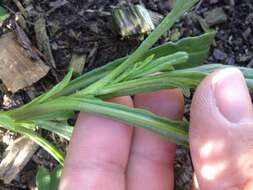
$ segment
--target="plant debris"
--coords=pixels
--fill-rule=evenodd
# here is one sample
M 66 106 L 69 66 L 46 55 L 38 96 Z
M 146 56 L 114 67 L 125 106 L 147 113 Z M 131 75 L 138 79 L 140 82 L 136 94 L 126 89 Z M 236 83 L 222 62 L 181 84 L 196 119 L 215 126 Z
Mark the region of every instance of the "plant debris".
M 214 9 L 204 13 L 205 20 L 209 26 L 213 26 L 218 24 L 225 23 L 227 21 L 227 17 L 223 9 L 221 8 L 216 8 Z
M 30 140 L 25 137 L 21 137 L 17 139 L 14 142 L 9 145 L 4 154 L 5 156 L 2 160 L 0 164 L 0 179 L 1 179 L 6 183 L 10 183 L 23 168 L 31 158 L 35 152 L 36 152 L 39 147 L 37 144 Z
M 54 59 L 51 48 L 48 35 L 47 36 L 46 25 L 46 21 L 43 17 L 39 17 L 39 19 L 35 22 L 35 26 L 34 27 L 36 35 L 37 45 L 40 51 L 44 54 L 47 61 L 49 63 L 55 68 L 56 68 L 55 60 Z
M 39 80 L 43 77 L 48 73 L 49 69 L 41 60 L 32 61 L 27 55 L 25 50 L 21 47 L 18 44 L 14 33 L 10 32 L 0 37 L 0 77 L 3 82 L 6 86 L 8 90 L 14 93 L 21 89 L 31 85 Z
M 28 18 L 29 17 L 28 13 L 22 4 L 19 0 L 13 0 L 13 1 L 16 5 L 21 13 L 25 18 Z
M 22 46 L 27 52 L 28 56 L 34 60 L 38 60 L 40 59 L 36 52 L 35 51 L 32 46 L 32 44 L 30 40 L 24 31 L 23 28 L 20 27 L 16 21 L 14 21 L 12 22 L 16 36 L 17 41 L 21 47 Z
M 121 36 L 125 37 L 130 36 L 141 34 L 145 34 L 150 33 L 153 29 L 154 31 L 155 26 L 147 9 L 141 5 L 133 5 L 127 6 L 125 5 L 124 7 L 116 8 L 113 10 L 112 14 L 115 22 Z
M 221 50 L 216 48 L 216 50 L 215 48 L 213 54 L 215 58 L 216 59 L 222 61 L 223 61 L 227 58 L 227 54 L 222 51 Z
M 78 76 L 81 75 L 84 69 L 84 68 L 86 61 L 86 56 L 87 58 L 86 54 L 83 55 L 73 54 L 72 57 L 70 64 L 70 68 L 73 69 L 73 74 L 74 76 Z

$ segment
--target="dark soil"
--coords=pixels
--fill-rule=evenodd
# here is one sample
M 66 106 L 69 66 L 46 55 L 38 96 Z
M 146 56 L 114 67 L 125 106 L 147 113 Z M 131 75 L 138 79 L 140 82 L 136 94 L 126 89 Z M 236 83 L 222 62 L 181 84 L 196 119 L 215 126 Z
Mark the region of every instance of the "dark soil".
M 28 9 L 32 19 L 27 24 L 27 28 L 26 33 L 36 46 L 34 28 L 34 23 L 39 16 L 43 16 L 46 20 L 51 45 L 56 63 L 56 69 L 52 68 L 49 74 L 31 87 L 20 91 L 15 94 L 8 94 L 12 101 L 11 106 L 7 108 L 1 107 L 5 109 L 16 107 L 28 102 L 36 96 L 47 90 L 63 78 L 69 67 L 69 63 L 73 53 L 78 54 L 87 54 L 87 60 L 84 72 L 85 72 L 105 64 L 115 59 L 126 55 L 133 51 L 141 41 L 138 37 L 123 38 L 117 34 L 113 26 L 111 14 L 110 13 L 112 9 L 120 4 L 139 3 L 138 0 L 129 1 L 111 0 L 93 0 L 85 1 L 73 0 L 57 1 L 53 0 L 29 1 L 20 1 L 21 3 L 28 2 Z M 204 2 L 193 11 L 204 18 L 206 12 L 218 8 L 223 8 L 226 15 L 226 21 L 221 23 L 214 24 L 211 28 L 217 30 L 216 40 L 211 50 L 206 63 L 222 63 L 226 64 L 253 67 L 253 0 L 211 0 Z M 38 167 L 42 165 L 52 169 L 57 163 L 41 148 L 33 157 L 33 158 L 11 184 L 5 185 L 0 182 L 0 190 L 21 189 L 33 189 L 35 185 L 35 175 Z M 181 148 L 177 150 L 178 157 L 175 163 L 176 177 L 176 189 L 182 189 L 186 190 L 190 188 L 192 173 L 191 162 L 188 151 Z M 176 30 L 180 33 L 180 38 L 187 36 L 194 36 L 203 33 L 203 29 L 193 13 L 187 15 L 180 21 L 176 25 L 161 41 L 161 43 L 170 38 Z M 170 3 L 166 0 L 143 0 L 142 3 L 149 9 L 162 15 L 166 15 L 170 9 Z M 0 4 L 6 6 L 15 13 L 18 11 L 15 5 L 9 0 L 0 0 Z M 43 132 L 44 136 L 57 144 L 59 143 L 59 139 L 55 138 Z M 4 144 L 0 143 L 0 161 L 5 147 Z M 3 97 L 7 92 L 1 89 L 0 96 L 0 102 L 3 102 Z M 63 148 L 67 145 L 61 141 L 60 146 Z M 0 33 L 7 30 L 0 29 Z M 12 14 L 12 19 L 14 18 L 14 14 Z M 186 112 L 190 109 L 186 108 Z

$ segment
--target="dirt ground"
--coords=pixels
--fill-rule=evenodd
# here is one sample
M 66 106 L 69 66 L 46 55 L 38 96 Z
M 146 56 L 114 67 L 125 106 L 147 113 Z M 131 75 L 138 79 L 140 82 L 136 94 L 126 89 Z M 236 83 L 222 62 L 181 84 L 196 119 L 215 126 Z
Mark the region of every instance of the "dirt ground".
M 105 64 L 115 59 L 126 55 L 133 51 L 141 41 L 141 37 L 134 37 L 122 38 L 117 32 L 113 26 L 111 14 L 112 9 L 117 6 L 125 6 L 131 3 L 143 3 L 146 8 L 163 16 L 167 14 L 171 7 L 171 3 L 167 0 L 130 0 L 126 1 L 120 0 L 89 0 L 85 1 L 73 0 L 43 0 L 39 1 L 31 0 L 24 0 L 20 2 L 27 6 L 30 14 L 30 19 L 27 23 L 27 28 L 26 33 L 34 45 L 36 46 L 34 26 L 34 22 L 41 16 L 46 19 L 47 29 L 53 54 L 55 60 L 56 68 L 51 67 L 50 73 L 45 77 L 31 87 L 19 91 L 13 95 L 9 94 L 12 103 L 9 108 L 16 107 L 28 102 L 34 97 L 49 89 L 61 79 L 68 70 L 70 61 L 73 54 L 86 54 L 86 63 L 83 73 Z M 232 65 L 237 65 L 249 67 L 253 67 L 253 0 L 210 0 L 205 1 L 194 9 L 192 13 L 185 15 L 181 21 L 177 22 L 173 29 L 159 41 L 161 43 L 169 39 L 174 39 L 176 34 L 176 39 L 188 36 L 194 36 L 203 33 L 206 29 L 201 22 L 198 16 L 201 16 L 211 29 L 217 30 L 216 40 L 212 47 L 206 63 L 222 63 Z M 39 166 L 43 165 L 49 168 L 53 168 L 57 163 L 44 150 L 39 149 L 27 165 L 11 184 L 4 185 L 0 180 L 0 190 L 33 189 L 35 186 L 35 175 Z M 188 150 L 179 148 L 177 152 L 177 159 L 175 162 L 175 179 L 176 185 L 175 189 L 179 190 L 181 189 L 185 190 L 190 189 L 192 174 L 192 168 Z M 12 11 L 12 20 L 18 11 L 12 0 L 0 0 L 0 5 L 7 7 Z M 58 143 L 59 139 L 51 136 L 42 130 L 43 135 L 53 142 Z M 6 146 L 0 142 L 0 161 L 3 153 Z M 3 98 L 6 92 L 2 90 L 0 92 L 0 103 L 3 103 Z M 61 142 L 60 146 L 64 149 L 66 142 Z M 0 27 L 0 36 L 5 30 Z M 213 11 L 218 9 L 218 13 L 212 15 Z M 186 108 L 186 116 L 188 113 L 189 103 Z M 222 18 L 217 20 L 218 15 Z M 0 132 L 0 136 L 4 134 Z

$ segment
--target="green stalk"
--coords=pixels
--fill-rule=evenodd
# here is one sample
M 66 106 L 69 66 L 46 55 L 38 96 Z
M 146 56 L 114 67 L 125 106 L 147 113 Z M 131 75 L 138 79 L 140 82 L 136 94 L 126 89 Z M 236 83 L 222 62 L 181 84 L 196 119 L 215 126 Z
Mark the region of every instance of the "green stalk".
M 62 153 L 49 142 L 45 139 L 40 136 L 39 134 L 34 131 L 34 127 L 32 127 L 32 123 L 30 123 L 31 121 L 20 123 L 22 122 L 14 122 L 16 121 L 12 118 L 8 116 L 7 112 L 5 112 L 0 114 L 0 127 L 5 129 L 10 130 L 14 132 L 22 134 L 22 135 L 26 136 L 38 144 L 42 147 L 48 152 L 62 165 L 63 165 L 64 159 L 64 157 Z
M 232 67 L 230 66 L 219 64 L 211 64 L 209 65 L 205 65 L 188 69 L 186 69 L 171 71 L 167 73 L 163 73 L 156 76 L 152 76 L 123 82 L 122 83 L 109 85 L 99 90 L 95 96 L 104 99 L 108 99 L 114 97 L 130 95 L 134 95 L 139 93 L 157 91 L 165 89 L 184 88 L 195 89 L 203 79 L 216 70 L 221 69 Z M 253 69 L 240 67 L 237 67 L 243 74 L 245 78 L 250 92 L 253 92 Z
M 126 78 L 129 80 L 137 78 L 139 78 L 147 76 L 151 74 L 156 74 L 154 73 L 165 71 L 169 71 L 174 70 L 174 66 L 177 65 L 184 63 L 188 60 L 189 56 L 186 52 L 178 52 L 173 54 L 159 58 L 153 61 L 144 67 L 135 71 L 133 71 L 131 75 L 128 77 Z
M 95 83 L 86 88 L 78 93 L 79 94 L 93 94 L 99 89 L 106 85 L 112 81 L 125 70 L 128 66 L 133 64 L 149 50 L 158 40 L 164 33 L 170 29 L 173 25 L 180 17 L 184 13 L 189 10 L 192 6 L 196 4 L 199 0 L 178 0 L 175 6 L 172 10 L 158 26 L 142 43 L 136 50 L 136 51 L 129 56 L 128 59 L 115 69 L 109 74 Z
M 177 71 L 170 71 L 172 72 L 160 74 L 156 76 L 150 76 L 145 78 L 137 79 L 116 84 L 109 85 L 103 88 L 97 92 L 95 96 L 104 99 L 108 99 L 114 97 L 122 96 L 139 94 L 140 93 L 157 91 L 166 89 L 181 88 L 187 88 L 192 89 L 196 87 L 207 74 L 206 73 L 198 72 L 193 72 L 195 71 L 185 73 L 181 73 Z
M 115 103 L 104 102 L 100 100 L 94 99 L 81 98 L 71 97 L 61 97 L 43 104 L 31 106 L 32 107 L 22 109 L 18 109 L 7 112 L 5 114 L 16 120 L 39 120 L 43 119 L 43 116 L 51 112 L 66 111 L 78 111 L 94 113 L 110 118 L 115 119 L 128 124 L 133 125 L 137 127 L 146 128 L 161 135 L 161 136 L 165 137 L 173 142 L 187 146 L 188 142 L 188 135 L 187 137 L 188 130 L 187 123 L 183 121 L 173 121 L 166 118 L 160 117 L 155 115 L 150 112 L 128 107 L 123 105 L 113 104 Z

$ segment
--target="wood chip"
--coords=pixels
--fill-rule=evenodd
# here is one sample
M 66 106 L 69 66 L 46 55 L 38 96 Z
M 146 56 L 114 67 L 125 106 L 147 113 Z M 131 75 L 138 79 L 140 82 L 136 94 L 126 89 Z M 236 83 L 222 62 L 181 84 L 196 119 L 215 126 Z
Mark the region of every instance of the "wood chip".
M 209 26 L 213 26 L 218 24 L 225 23 L 227 20 L 227 16 L 223 9 L 224 8 L 216 8 L 214 9 L 204 13 L 205 20 Z
M 150 10 L 148 10 L 150 16 L 152 21 L 156 27 L 157 26 L 158 26 L 163 19 L 165 17 L 163 15 L 157 12 Z
M 41 52 L 46 56 L 47 60 L 52 66 L 52 67 L 56 68 L 55 61 L 52 52 L 50 44 L 48 35 L 46 29 L 46 22 L 44 18 L 42 17 L 40 17 L 35 23 L 34 29 L 35 29 L 37 44 L 38 47 Z
M 3 159 L 0 164 L 0 179 L 4 181 L 4 183 L 10 183 L 16 176 L 24 167 L 26 165 L 33 155 L 37 150 L 39 146 L 37 144 L 30 140 L 24 137 L 21 137 L 17 139 L 12 144 L 8 146 L 4 153 L 5 155 Z
M 57 0 L 52 2 L 50 2 L 49 5 L 51 7 L 53 7 L 47 12 L 47 16 L 48 15 L 55 11 L 55 10 L 60 8 L 65 5 L 69 3 L 69 1 L 65 0 Z
M 23 6 L 19 0 L 13 0 L 14 4 L 15 3 L 19 10 L 25 18 L 28 18 L 29 16 L 26 10 Z
M 19 46 L 14 33 L 10 32 L 0 37 L 0 78 L 6 86 L 8 90 L 14 93 L 19 90 L 31 85 L 39 80 L 47 74 L 50 68 L 44 64 L 41 60 L 33 61 L 28 57 L 26 52 L 23 48 Z
M 150 33 L 155 27 L 150 15 L 147 9 L 141 5 L 129 5 L 131 6 L 126 6 L 113 9 L 112 15 L 117 28 L 121 36 L 125 37 L 134 35 Z

